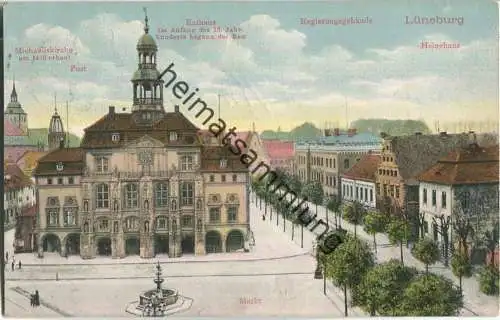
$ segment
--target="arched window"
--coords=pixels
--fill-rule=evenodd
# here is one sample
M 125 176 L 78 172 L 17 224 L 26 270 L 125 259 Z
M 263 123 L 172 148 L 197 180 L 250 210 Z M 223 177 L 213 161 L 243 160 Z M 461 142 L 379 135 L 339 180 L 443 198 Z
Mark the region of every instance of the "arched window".
M 347 169 L 349 168 L 349 159 L 344 159 L 344 168 Z
M 96 189 L 96 207 L 99 208 L 109 208 L 109 188 L 107 184 L 99 184 Z
M 138 188 L 136 184 L 131 183 L 126 185 L 125 190 L 125 204 L 127 208 L 137 208 L 138 204 Z
M 158 207 L 166 207 L 168 204 L 168 187 L 166 183 L 157 183 L 155 187 L 155 206 Z

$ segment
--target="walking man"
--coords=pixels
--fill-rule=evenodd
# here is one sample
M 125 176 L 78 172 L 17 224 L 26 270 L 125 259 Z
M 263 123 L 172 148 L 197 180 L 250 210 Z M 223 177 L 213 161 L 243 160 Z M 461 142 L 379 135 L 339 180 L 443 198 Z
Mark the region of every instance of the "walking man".
M 8 261 L 9 259 L 9 254 L 7 250 L 5 259 Z
M 18 269 L 21 269 L 22 265 L 21 261 L 19 261 L 18 264 Z
M 12 261 L 11 266 L 12 271 L 14 271 L 15 267 L 15 265 L 14 261 Z
M 35 305 L 38 306 L 40 305 L 39 293 L 37 289 L 35 292 Z

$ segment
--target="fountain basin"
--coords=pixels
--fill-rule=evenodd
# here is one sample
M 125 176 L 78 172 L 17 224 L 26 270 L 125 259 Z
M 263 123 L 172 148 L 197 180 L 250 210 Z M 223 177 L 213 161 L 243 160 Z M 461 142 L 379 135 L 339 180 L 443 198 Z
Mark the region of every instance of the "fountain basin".
M 159 302 L 164 304 L 165 305 L 172 305 L 176 303 L 178 299 L 178 293 L 176 290 L 168 289 L 161 289 L 162 293 L 161 297 L 159 297 Z M 143 292 L 140 296 L 139 305 L 143 306 L 150 303 L 153 296 L 157 293 L 157 289 L 154 289 Z

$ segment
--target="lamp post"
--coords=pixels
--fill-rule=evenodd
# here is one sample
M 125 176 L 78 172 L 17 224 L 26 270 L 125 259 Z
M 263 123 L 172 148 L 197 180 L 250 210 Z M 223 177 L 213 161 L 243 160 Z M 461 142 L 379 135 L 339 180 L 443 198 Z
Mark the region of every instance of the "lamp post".
M 173 238 L 174 245 L 173 248 L 174 249 L 173 256 L 175 259 L 176 255 L 176 248 L 177 228 L 177 224 L 176 220 L 173 220 L 172 224 Z
M 439 226 L 438 232 L 441 236 L 443 244 L 442 245 L 442 252 L 444 260 L 444 266 L 448 267 L 448 260 L 449 242 L 449 238 L 448 234 L 451 218 L 450 216 L 446 216 L 443 214 L 436 217 L 432 217 L 434 225 Z M 439 219 L 439 225 L 437 222 Z

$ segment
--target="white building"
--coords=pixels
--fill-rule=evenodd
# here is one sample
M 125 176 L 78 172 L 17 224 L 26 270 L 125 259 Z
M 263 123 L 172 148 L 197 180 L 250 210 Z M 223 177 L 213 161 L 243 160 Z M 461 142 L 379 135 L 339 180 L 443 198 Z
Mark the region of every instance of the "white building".
M 381 159 L 379 154 L 373 154 L 369 153 L 361 158 L 352 168 L 342 175 L 341 179 L 342 191 L 342 200 L 348 202 L 358 201 L 367 208 L 374 209 L 376 208 L 376 177 L 377 169 Z
M 441 240 L 441 219 L 452 221 L 455 215 L 460 214 L 468 218 L 476 232 L 489 228 L 493 219 L 498 219 L 498 185 L 499 179 L 498 146 L 483 148 L 474 143 L 465 148 L 453 152 L 421 174 L 418 178 L 420 182 L 419 189 L 419 204 L 420 212 L 424 214 L 424 232 L 436 241 Z M 451 222 L 448 230 L 449 238 L 453 242 L 453 230 Z

